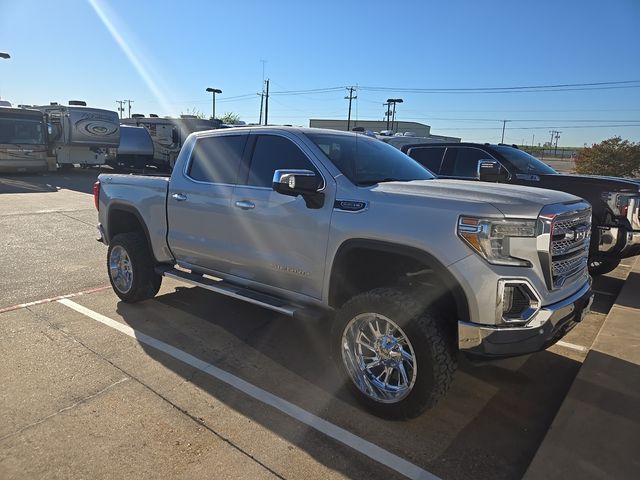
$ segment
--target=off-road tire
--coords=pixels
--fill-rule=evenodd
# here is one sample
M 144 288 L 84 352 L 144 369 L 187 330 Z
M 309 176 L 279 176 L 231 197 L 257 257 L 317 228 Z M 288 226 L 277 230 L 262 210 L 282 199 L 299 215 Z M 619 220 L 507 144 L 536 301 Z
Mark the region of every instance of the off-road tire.
M 590 260 L 588 266 L 589 271 L 590 275 L 595 276 L 603 275 L 608 273 L 616 269 L 622 260 L 616 259 L 611 260 Z
M 383 418 L 396 420 L 416 417 L 426 410 L 434 406 L 447 393 L 457 366 L 457 351 L 455 347 L 455 331 L 450 318 L 428 305 L 424 298 L 416 292 L 395 288 L 377 288 L 354 297 L 345 303 L 336 314 L 333 321 L 331 335 L 332 356 L 335 364 L 344 382 L 362 405 L 374 414 Z M 385 316 L 397 324 L 404 332 L 413 346 L 417 368 L 417 376 L 411 392 L 405 397 L 395 403 L 380 403 L 360 391 L 349 375 L 343 361 L 342 352 L 342 341 L 344 330 L 352 319 L 363 313 L 378 313 Z
M 119 233 L 110 241 L 107 257 L 107 269 L 111 285 L 114 291 L 122 301 L 129 303 L 133 303 L 152 298 L 156 295 L 160 288 L 162 280 L 162 276 L 157 274 L 154 269 L 154 262 L 145 237 L 141 233 L 133 232 Z M 115 285 L 111 275 L 109 265 L 112 251 L 117 246 L 123 247 L 130 259 L 132 267 L 133 279 L 131 287 L 127 292 L 121 292 Z

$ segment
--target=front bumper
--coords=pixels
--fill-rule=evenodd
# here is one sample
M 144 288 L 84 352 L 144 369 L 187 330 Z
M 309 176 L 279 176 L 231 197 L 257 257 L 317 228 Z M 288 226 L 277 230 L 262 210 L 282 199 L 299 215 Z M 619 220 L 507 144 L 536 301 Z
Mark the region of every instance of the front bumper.
M 564 300 L 542 308 L 535 317 L 528 325 L 520 327 L 503 327 L 478 324 L 458 321 L 458 346 L 461 351 L 475 356 L 488 357 L 506 357 L 522 355 L 546 349 L 561 338 L 579 322 L 589 311 L 593 298 L 591 287 L 591 279 L 576 293 Z

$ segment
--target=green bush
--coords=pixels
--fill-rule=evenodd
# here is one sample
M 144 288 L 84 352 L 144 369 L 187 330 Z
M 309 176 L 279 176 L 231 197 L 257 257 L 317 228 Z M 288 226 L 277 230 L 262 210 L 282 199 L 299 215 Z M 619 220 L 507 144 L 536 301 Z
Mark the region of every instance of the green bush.
M 636 177 L 640 175 L 640 143 L 629 142 L 628 140 L 622 140 L 621 137 L 613 137 L 602 142 L 583 149 L 578 152 L 575 162 L 576 168 L 576 172 L 580 174 L 613 176 L 622 177 Z

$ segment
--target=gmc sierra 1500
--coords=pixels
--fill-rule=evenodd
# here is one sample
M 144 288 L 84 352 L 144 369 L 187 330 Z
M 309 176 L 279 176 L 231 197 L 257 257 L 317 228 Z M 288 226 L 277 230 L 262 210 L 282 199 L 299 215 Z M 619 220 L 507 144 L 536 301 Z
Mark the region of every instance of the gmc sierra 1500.
M 250 302 L 293 317 L 313 316 L 328 321 L 332 352 L 340 371 L 361 402 L 378 415 L 397 419 L 417 415 L 444 395 L 453 377 L 458 351 L 485 358 L 525 354 L 546 348 L 564 335 L 588 311 L 592 297 L 587 261 L 591 227 L 591 207 L 584 201 L 567 193 L 524 187 L 434 179 L 430 172 L 397 149 L 364 135 L 316 129 L 261 127 L 193 133 L 185 142 L 170 178 L 129 175 L 101 174 L 94 188 L 101 240 L 108 245 L 107 269 L 115 293 L 124 301 L 135 302 L 154 297 L 164 276 Z

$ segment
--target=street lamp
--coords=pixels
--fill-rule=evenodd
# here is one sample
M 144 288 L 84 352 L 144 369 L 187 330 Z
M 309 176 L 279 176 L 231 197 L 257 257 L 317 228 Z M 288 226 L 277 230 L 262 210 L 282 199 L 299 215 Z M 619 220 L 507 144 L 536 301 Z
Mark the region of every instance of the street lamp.
M 7 59 L 11 58 L 10 57 L 10 55 L 8 53 L 4 52 L 0 52 L 0 58 Z
M 207 93 L 208 92 L 212 93 L 212 119 L 216 120 L 215 119 L 215 95 L 217 94 L 221 94 L 222 90 L 209 87 L 205 89 Z
M 393 105 L 392 119 L 391 124 L 391 130 L 395 129 L 394 128 L 395 117 L 396 105 L 398 103 L 403 103 L 403 99 L 399 98 L 394 99 L 390 98 L 391 99 L 387 99 L 387 128 L 388 130 L 389 116 L 389 109 L 390 105 Z

